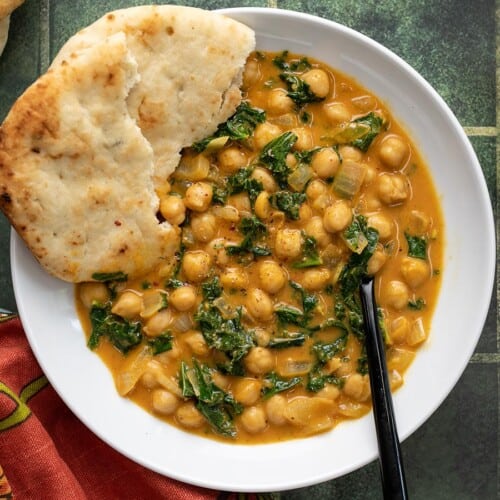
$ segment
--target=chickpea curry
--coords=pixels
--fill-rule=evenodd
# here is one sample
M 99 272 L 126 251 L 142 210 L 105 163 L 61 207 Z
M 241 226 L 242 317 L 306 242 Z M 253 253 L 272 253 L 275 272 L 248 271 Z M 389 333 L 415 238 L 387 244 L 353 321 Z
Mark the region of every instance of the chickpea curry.
M 129 280 L 121 273 L 95 275 L 96 282 L 78 284 L 75 294 L 81 319 L 88 336 L 88 345 L 100 355 L 114 375 L 118 392 L 169 423 L 201 435 L 241 443 L 258 443 L 302 437 L 329 430 L 341 421 L 362 416 L 370 410 L 370 393 L 358 286 L 365 274 L 375 275 L 380 325 L 384 335 L 391 388 L 398 389 L 418 347 L 426 340 L 439 287 L 445 233 L 438 199 L 428 171 L 411 141 L 381 102 L 352 79 L 318 61 L 286 52 L 278 53 L 254 52 L 246 63 L 242 102 L 233 116 L 211 136 L 184 151 L 180 165 L 160 192 L 160 217 L 180 228 L 181 240 L 177 255 L 140 280 Z

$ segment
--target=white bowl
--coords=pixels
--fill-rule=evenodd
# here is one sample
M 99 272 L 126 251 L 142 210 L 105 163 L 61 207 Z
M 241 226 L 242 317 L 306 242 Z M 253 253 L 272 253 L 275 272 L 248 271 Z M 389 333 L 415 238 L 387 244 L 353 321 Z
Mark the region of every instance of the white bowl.
M 483 327 L 492 291 L 495 253 L 493 219 L 487 190 L 480 166 L 469 142 L 458 122 L 441 98 L 412 68 L 384 47 L 351 29 L 313 16 L 275 9 L 239 8 L 220 11 L 256 29 L 258 49 L 276 51 L 287 50 L 315 57 L 353 77 L 387 103 L 396 118 L 405 126 L 431 169 L 442 203 L 446 225 L 446 247 L 442 286 L 429 340 L 421 349 L 406 375 L 406 383 L 393 397 L 400 437 L 404 439 L 419 427 L 443 401 L 458 380 L 472 354 Z M 275 491 L 301 487 L 339 477 L 377 458 L 377 447 L 372 415 L 339 426 L 331 432 L 306 439 L 266 445 L 240 446 L 199 438 L 163 423 L 117 394 L 110 373 L 98 357 L 87 349 L 81 327 L 75 312 L 72 286 L 50 277 L 40 268 L 19 238 L 14 233 L 10 242 L 14 286 L 21 317 L 33 351 L 52 385 L 70 408 L 91 430 L 115 449 L 148 468 L 170 477 L 201 486 L 233 491 Z

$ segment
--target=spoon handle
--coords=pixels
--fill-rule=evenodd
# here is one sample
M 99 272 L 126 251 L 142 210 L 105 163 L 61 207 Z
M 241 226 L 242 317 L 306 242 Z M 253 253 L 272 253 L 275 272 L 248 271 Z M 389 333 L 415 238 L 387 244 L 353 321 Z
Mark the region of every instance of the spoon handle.
M 389 382 L 388 380 L 383 339 L 379 327 L 374 288 L 374 281 L 372 277 L 368 277 L 361 283 L 360 292 L 366 336 L 366 346 L 374 416 L 377 434 L 382 482 L 385 500 L 407 500 L 408 496 L 399 440 L 395 421 Z

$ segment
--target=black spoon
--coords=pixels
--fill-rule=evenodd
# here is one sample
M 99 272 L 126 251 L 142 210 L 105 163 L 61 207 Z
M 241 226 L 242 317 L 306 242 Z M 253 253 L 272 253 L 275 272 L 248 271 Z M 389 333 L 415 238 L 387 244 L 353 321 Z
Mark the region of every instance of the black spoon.
M 366 275 L 360 286 L 360 296 L 362 305 L 367 354 L 373 409 L 377 435 L 382 483 L 383 487 L 384 499 L 389 500 L 407 500 L 408 496 L 399 440 L 395 420 L 385 357 L 384 344 L 377 318 L 377 307 L 375 299 L 374 278 Z

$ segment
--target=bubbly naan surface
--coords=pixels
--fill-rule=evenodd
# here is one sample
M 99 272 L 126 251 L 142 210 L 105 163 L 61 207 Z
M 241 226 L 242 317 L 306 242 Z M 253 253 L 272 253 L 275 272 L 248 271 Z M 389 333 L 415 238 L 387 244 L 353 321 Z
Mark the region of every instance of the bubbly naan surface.
M 66 281 L 77 282 L 93 280 L 96 273 L 125 273 L 130 277 L 142 275 L 163 259 L 171 257 L 177 247 L 178 229 L 156 219 L 159 202 L 157 191 L 176 167 L 181 149 L 210 134 L 233 113 L 240 101 L 239 78 L 246 58 L 254 46 L 253 32 L 244 26 L 219 15 L 197 9 L 162 6 L 127 9 L 109 14 L 78 34 L 65 45 L 47 73 L 38 80 L 17 100 L 0 129 L 0 207 L 41 264 L 50 273 Z

